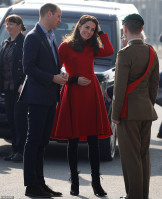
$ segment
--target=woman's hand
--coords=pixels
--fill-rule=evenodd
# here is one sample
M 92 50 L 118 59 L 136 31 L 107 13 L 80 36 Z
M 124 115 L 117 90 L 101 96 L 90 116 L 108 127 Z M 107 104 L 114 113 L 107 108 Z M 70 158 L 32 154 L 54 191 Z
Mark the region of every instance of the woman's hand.
M 82 86 L 88 86 L 91 82 L 92 81 L 84 77 L 79 77 L 78 80 L 78 84 Z

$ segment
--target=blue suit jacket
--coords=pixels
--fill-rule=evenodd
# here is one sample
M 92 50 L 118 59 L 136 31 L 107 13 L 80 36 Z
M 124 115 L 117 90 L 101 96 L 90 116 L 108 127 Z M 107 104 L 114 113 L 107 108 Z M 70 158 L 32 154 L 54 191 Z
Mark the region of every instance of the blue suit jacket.
M 22 92 L 20 96 L 20 100 L 26 103 L 30 104 L 34 104 L 51 105 L 56 102 L 56 101 L 59 97 L 59 91 L 60 86 L 57 84 L 52 82 L 53 76 L 61 72 L 60 71 L 60 70 L 58 54 L 57 48 L 56 47 L 57 57 L 57 63 L 59 64 L 56 64 L 53 53 L 45 34 L 44 33 L 40 26 L 37 24 L 27 35 L 24 42 L 24 54 L 23 59 L 24 71 L 26 75 L 26 79 L 25 79 Z

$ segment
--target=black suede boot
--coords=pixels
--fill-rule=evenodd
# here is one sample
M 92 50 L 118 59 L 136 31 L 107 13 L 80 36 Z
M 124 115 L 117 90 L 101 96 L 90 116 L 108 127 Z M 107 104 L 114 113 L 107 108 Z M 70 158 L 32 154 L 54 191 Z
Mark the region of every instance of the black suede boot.
M 98 140 L 97 136 L 88 136 L 89 152 L 89 159 L 91 167 L 92 184 L 92 187 L 95 195 L 100 196 L 104 196 L 108 194 L 103 190 L 103 189 L 100 182 L 99 164 L 99 153 Z
M 77 138 L 75 139 L 69 140 L 68 147 L 68 158 L 69 164 L 71 175 L 70 179 L 71 183 L 71 187 L 70 194 L 76 196 L 79 194 L 79 179 L 77 167 L 78 163 L 78 140 Z
M 71 183 L 71 187 L 70 194 L 75 196 L 79 195 L 79 179 L 78 172 L 76 173 L 71 173 L 71 178 L 70 179 Z
M 103 189 L 100 182 L 100 175 L 98 174 L 93 174 L 91 175 L 92 177 L 92 187 L 95 195 L 100 196 L 106 196 L 107 194 Z

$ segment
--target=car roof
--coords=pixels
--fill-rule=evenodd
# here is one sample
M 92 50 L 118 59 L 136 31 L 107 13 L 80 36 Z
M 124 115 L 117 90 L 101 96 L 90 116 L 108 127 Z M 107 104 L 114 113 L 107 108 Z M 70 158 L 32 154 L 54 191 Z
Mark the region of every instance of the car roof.
M 99 8 L 95 6 L 91 7 L 93 6 L 83 3 L 65 3 L 61 1 L 60 1 L 57 3 L 63 12 L 63 15 L 73 16 L 75 17 L 79 16 L 79 17 L 84 14 L 89 14 L 97 16 L 97 17 L 102 16 L 102 19 L 107 19 L 107 18 L 116 20 L 117 16 L 114 12 L 111 12 L 106 9 L 102 8 L 104 7 Z M 10 7 L 9 13 L 7 14 L 11 14 L 15 13 L 19 15 L 39 15 L 39 10 L 42 5 L 42 3 L 26 3 L 22 4 L 18 4 Z M 110 15 L 109 16 L 109 17 L 106 16 Z
M 58 4 L 62 10 L 67 11 L 87 13 L 91 13 L 111 15 L 115 15 L 119 17 L 125 16 L 127 14 L 132 13 L 136 13 L 138 12 L 134 5 L 132 4 L 123 4 L 114 2 L 94 1 L 74 0 L 48 0 L 48 2 L 49 2 L 53 2 Z M 41 4 L 47 3 L 47 1 L 45 0 L 27 0 L 22 3 L 16 5 L 12 7 L 12 9 L 21 10 L 23 10 L 25 13 L 30 11 L 31 9 L 31 13 L 34 11 L 39 10 L 39 8 L 43 5 Z
M 43 4 L 48 2 L 57 3 L 62 10 L 63 12 L 63 16 L 71 17 L 72 16 L 76 17 L 80 17 L 81 15 L 88 14 L 96 16 L 98 19 L 100 18 L 107 20 L 112 20 L 119 21 L 119 25 L 122 29 L 122 19 L 127 15 L 131 13 L 138 13 L 138 11 L 134 5 L 132 4 L 124 4 L 115 2 L 95 1 L 91 0 L 87 1 L 81 0 L 47 0 L 26 0 L 24 1 L 23 1 L 18 4 L 11 6 L 7 14 L 11 14 L 15 13 L 19 15 L 26 15 L 30 16 L 34 15 L 38 16 L 39 14 L 39 10 L 40 8 Z

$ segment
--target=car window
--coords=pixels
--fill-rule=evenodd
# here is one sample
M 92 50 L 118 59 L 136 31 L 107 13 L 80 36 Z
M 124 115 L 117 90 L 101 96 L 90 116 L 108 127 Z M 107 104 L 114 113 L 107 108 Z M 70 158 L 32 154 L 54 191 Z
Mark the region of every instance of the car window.
M 62 21 L 57 29 L 57 30 L 54 31 L 56 36 L 57 43 L 58 47 L 62 41 L 63 36 L 67 35 L 65 34 L 70 34 L 75 26 L 75 25 L 79 18 L 62 17 Z M 23 33 L 26 35 L 35 25 L 38 22 L 39 18 L 38 16 L 21 15 L 22 18 L 24 22 L 24 24 L 27 30 Z M 109 38 L 113 45 L 112 28 L 112 22 L 104 21 L 99 20 L 101 28 L 103 31 L 108 33 L 109 37 Z M 6 30 L 5 25 L 6 24 L 3 24 L 0 30 L 0 45 L 1 45 L 3 41 L 9 37 L 9 36 Z M 110 60 L 110 57 L 109 58 Z

